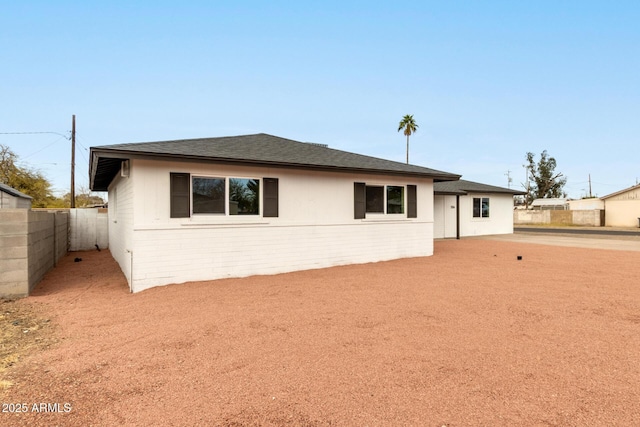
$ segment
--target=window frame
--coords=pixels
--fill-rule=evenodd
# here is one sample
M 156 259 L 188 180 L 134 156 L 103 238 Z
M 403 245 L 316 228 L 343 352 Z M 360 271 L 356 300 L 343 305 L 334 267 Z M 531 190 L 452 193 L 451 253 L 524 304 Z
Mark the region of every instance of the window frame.
M 237 223 L 253 223 L 264 218 L 279 218 L 279 178 L 273 177 L 242 176 L 226 174 L 202 173 L 193 174 L 188 172 L 169 172 L 169 219 L 190 219 L 198 223 L 203 223 L 220 218 L 224 218 L 224 222 Z M 224 195 L 225 213 L 193 212 L 193 178 L 201 178 L 224 179 L 225 184 Z M 258 214 L 244 214 L 232 215 L 229 211 L 229 184 L 231 179 L 257 181 L 258 187 Z
M 386 214 L 386 185 L 369 185 L 365 184 L 365 214 L 372 214 L 377 215 L 382 214 Z M 370 194 L 372 196 L 382 196 L 380 200 L 370 200 L 369 198 Z M 379 191 L 380 195 L 374 195 L 373 190 Z M 372 205 L 375 205 L 375 210 L 371 209 Z
M 406 203 L 406 190 L 404 185 L 387 185 L 385 189 L 385 199 L 386 215 L 405 215 L 407 210 Z M 399 205 L 391 205 L 389 195 L 391 189 L 400 189 L 400 195 L 401 201 Z M 389 212 L 391 206 L 400 206 L 400 212 Z
M 190 184 L 190 194 L 191 198 L 190 201 L 191 215 L 195 215 L 197 216 L 204 215 L 227 216 L 229 212 L 228 193 L 228 178 L 224 176 L 213 176 L 191 175 Z M 202 180 L 222 180 L 223 193 L 222 200 L 222 211 L 196 212 L 195 209 L 196 201 L 195 203 L 194 181 L 199 179 Z
M 417 185 L 413 184 L 395 184 L 383 183 L 374 181 L 369 183 L 359 182 L 354 182 L 354 219 L 413 219 L 417 218 Z M 389 194 L 394 188 L 399 189 L 401 199 L 400 212 L 393 212 L 389 205 L 390 201 Z M 382 210 L 371 210 L 372 202 L 366 197 L 372 195 L 367 190 L 373 188 L 379 188 L 382 199 L 381 203 L 377 202 L 375 205 L 381 204 Z
M 198 217 L 204 216 L 225 217 L 232 217 L 253 218 L 262 217 L 263 211 L 263 186 L 261 183 L 265 178 L 254 177 L 223 175 L 224 176 L 216 175 L 191 174 L 190 185 L 190 190 L 191 202 L 190 200 L 191 215 Z M 224 180 L 224 212 L 194 212 L 194 200 L 193 185 L 194 179 L 220 179 Z M 258 200 L 258 213 L 254 214 L 232 214 L 230 187 L 232 179 L 251 181 L 258 181 L 258 192 L 257 196 Z
M 491 213 L 490 204 L 490 197 L 481 196 L 477 197 L 472 197 L 472 218 L 478 220 L 487 220 L 491 218 L 490 211 Z M 485 205 L 486 207 L 486 215 L 485 212 Z

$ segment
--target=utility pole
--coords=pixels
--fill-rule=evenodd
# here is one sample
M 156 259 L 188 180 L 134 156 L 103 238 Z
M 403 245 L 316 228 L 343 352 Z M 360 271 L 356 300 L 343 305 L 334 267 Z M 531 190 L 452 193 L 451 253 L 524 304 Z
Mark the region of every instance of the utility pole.
M 529 210 L 528 209 L 529 198 L 530 190 L 530 183 L 529 170 L 529 166 L 527 165 L 522 165 L 525 169 L 526 177 L 526 185 L 525 190 L 526 188 L 525 203 L 525 209 Z
M 589 173 L 589 175 L 589 198 L 592 198 L 592 192 L 591 177 Z
M 512 181 L 512 177 L 511 179 L 510 174 L 511 171 L 509 169 L 505 175 L 507 176 L 508 182 L 508 188 L 510 188 L 510 185 Z
M 72 122 L 71 141 L 72 147 L 71 160 L 71 178 L 70 199 L 70 207 L 75 209 L 75 136 L 76 132 L 75 123 L 75 115 L 72 115 Z

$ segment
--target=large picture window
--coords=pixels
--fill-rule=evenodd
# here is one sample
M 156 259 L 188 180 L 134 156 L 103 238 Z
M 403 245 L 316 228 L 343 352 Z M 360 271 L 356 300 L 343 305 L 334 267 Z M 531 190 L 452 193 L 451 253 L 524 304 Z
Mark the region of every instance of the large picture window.
M 490 212 L 490 205 L 489 198 L 473 198 L 473 218 L 489 218 Z
M 260 211 L 260 181 L 256 179 L 205 177 L 192 177 L 192 190 L 193 214 L 217 214 L 242 215 L 259 215 Z
M 363 183 L 354 183 L 355 218 L 364 218 L 366 214 L 405 214 L 405 186 L 399 186 L 367 185 Z M 408 186 L 412 189 L 410 203 L 412 207 L 412 214 L 408 217 L 416 218 L 415 203 L 416 194 L 415 191 L 415 186 Z
M 262 216 L 266 218 L 275 218 L 279 216 L 279 182 L 278 178 L 264 178 L 260 179 L 225 177 L 192 176 L 188 173 L 181 173 L 171 172 L 170 177 L 170 218 L 187 218 L 194 214 L 243 215 L 260 215 L 263 208 Z M 263 193 L 264 200 L 261 207 L 261 180 L 264 184 Z

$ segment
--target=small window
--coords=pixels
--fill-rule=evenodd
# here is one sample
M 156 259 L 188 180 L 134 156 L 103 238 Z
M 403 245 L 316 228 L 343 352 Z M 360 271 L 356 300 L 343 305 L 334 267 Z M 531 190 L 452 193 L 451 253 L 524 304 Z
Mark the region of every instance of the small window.
M 204 213 L 213 214 L 225 214 L 225 178 L 216 178 L 194 177 L 192 181 L 193 213 L 196 214 Z
M 404 214 L 404 187 L 398 186 L 387 186 L 387 214 Z
M 489 218 L 490 214 L 490 207 L 489 198 L 473 198 L 473 218 Z
M 229 215 L 259 215 L 260 184 L 259 180 L 253 179 L 249 179 L 229 178 Z
M 384 213 L 384 186 L 366 186 L 366 213 Z

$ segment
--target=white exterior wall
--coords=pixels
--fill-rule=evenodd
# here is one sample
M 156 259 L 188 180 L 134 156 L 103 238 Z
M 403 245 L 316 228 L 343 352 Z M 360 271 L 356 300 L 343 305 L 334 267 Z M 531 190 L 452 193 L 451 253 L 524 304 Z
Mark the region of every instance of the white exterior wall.
M 130 178 L 119 178 L 110 186 L 108 214 L 112 215 L 112 192 L 115 191 L 117 213 L 113 213 L 116 223 L 110 222 L 110 249 L 123 270 L 134 292 L 156 286 L 182 282 L 278 273 L 356 263 L 372 262 L 407 257 L 433 255 L 433 185 L 431 179 L 307 171 L 261 167 L 249 167 L 180 162 L 164 162 L 144 160 L 131 160 Z M 170 172 L 182 172 L 200 176 L 279 179 L 279 217 L 208 215 L 194 215 L 190 218 L 170 218 Z M 417 202 L 418 218 L 408 219 L 405 214 L 393 215 L 368 215 L 364 220 L 354 220 L 354 182 L 387 185 L 417 185 Z
M 109 235 L 109 249 L 113 257 L 119 265 L 131 287 L 132 269 L 133 233 L 133 186 L 131 174 L 129 178 L 116 177 L 109 187 L 108 231 Z
M 640 185 L 627 190 L 605 199 L 605 225 L 617 227 L 638 227 L 638 218 L 640 218 Z
M 570 210 L 577 211 L 585 210 L 586 211 L 599 210 L 603 210 L 605 205 L 603 200 L 596 198 L 591 198 L 587 199 L 572 200 L 568 201 Z
M 508 234 L 513 233 L 513 196 L 509 194 L 468 194 L 470 195 L 460 196 L 460 237 L 472 236 L 500 234 Z M 488 197 L 490 200 L 490 214 L 489 218 L 473 218 L 473 198 L 481 198 Z
M 630 200 L 613 200 L 607 199 L 605 206 L 605 225 L 615 227 L 638 227 L 638 218 L 640 218 L 640 199 L 636 200 L 628 199 Z

